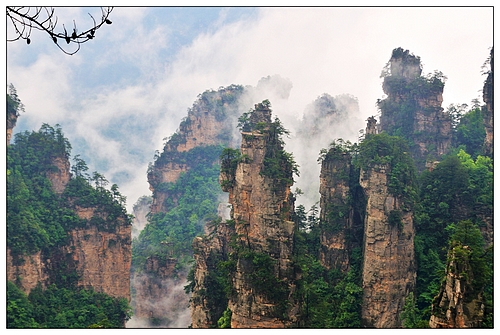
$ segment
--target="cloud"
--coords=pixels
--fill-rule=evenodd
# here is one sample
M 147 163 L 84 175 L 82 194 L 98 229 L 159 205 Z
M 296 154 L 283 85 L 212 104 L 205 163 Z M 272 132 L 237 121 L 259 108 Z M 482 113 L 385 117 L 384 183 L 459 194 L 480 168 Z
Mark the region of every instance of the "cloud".
M 325 8 L 281 7 L 260 8 L 257 14 L 228 22 L 225 10 L 215 22 L 192 22 L 190 26 L 181 24 L 169 16 L 169 8 L 145 8 L 121 7 L 113 10 L 113 24 L 102 29 L 95 40 L 82 46 L 82 50 L 74 56 L 66 56 L 53 46 L 9 44 L 7 51 L 7 79 L 14 84 L 26 109 L 15 130 L 38 129 L 42 122 L 59 123 L 73 145 L 73 154 L 81 153 L 91 169 L 100 171 L 127 196 L 129 213 L 133 204 L 140 196 L 150 194 L 146 178 L 147 164 L 153 160 L 154 150 L 162 150 L 163 138 L 172 135 L 198 95 L 204 91 L 232 84 L 255 85 L 263 77 L 277 74 L 293 84 L 287 99 L 274 98 L 271 102 L 273 111 L 293 133 L 307 106 L 323 93 L 333 96 L 349 94 L 358 99 L 360 120 L 377 113 L 375 101 L 383 96 L 379 75 L 395 47 L 402 47 L 421 57 L 425 74 L 439 69 L 448 77 L 444 95 L 444 107 L 452 103 L 467 103 L 478 96 L 485 78 L 479 73 L 492 45 L 492 8 L 466 7 L 398 8 L 386 7 L 329 7 Z M 86 10 L 72 8 L 69 16 L 76 15 L 79 20 L 85 20 Z M 196 36 L 191 43 L 176 44 L 172 41 L 181 36 Z M 298 143 L 287 151 L 304 151 Z M 203 11 L 203 7 L 186 9 L 186 15 L 193 11 Z

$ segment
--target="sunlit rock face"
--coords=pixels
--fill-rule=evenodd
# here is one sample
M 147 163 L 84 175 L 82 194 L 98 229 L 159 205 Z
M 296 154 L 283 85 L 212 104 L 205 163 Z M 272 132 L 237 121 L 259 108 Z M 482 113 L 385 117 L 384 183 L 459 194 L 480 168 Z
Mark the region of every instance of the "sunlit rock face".
M 53 159 L 52 165 L 56 168 L 54 171 L 49 171 L 46 173 L 47 177 L 52 183 L 52 187 L 55 193 L 59 194 L 63 193 L 66 186 L 70 180 L 71 176 L 70 169 L 70 163 L 67 157 L 57 157 Z
M 293 243 L 295 224 L 291 219 L 294 204 L 290 191 L 292 181 L 292 170 L 286 167 L 285 163 L 282 171 L 285 182 L 267 174 L 265 170 L 266 158 L 273 157 L 271 151 L 282 151 L 282 145 L 270 128 L 271 110 L 259 103 L 250 117 L 250 123 L 260 125 L 260 130 L 242 131 L 241 158 L 232 172 L 222 172 L 220 179 L 223 190 L 229 192 L 229 202 L 232 206 L 232 223 L 218 225 L 213 232 L 203 237 L 196 238 L 193 244 L 196 256 L 195 275 L 195 285 L 191 306 L 193 322 L 193 327 L 206 328 L 214 323 L 213 315 L 215 311 L 208 308 L 208 302 L 203 299 L 203 293 L 207 288 L 206 278 L 212 266 L 211 259 L 216 256 L 235 260 L 235 269 L 231 276 L 231 286 L 233 291 L 226 303 L 232 314 L 230 328 L 283 328 L 292 326 L 297 318 L 298 309 L 293 297 L 295 279 L 292 264 Z M 276 281 L 278 287 L 268 288 L 262 291 L 261 284 L 266 280 Z M 264 259 L 268 262 L 265 268 L 256 263 L 256 259 Z M 266 278 L 254 278 L 256 272 L 266 273 Z M 274 289 L 278 295 L 271 296 Z
M 401 322 L 399 315 L 403 308 L 406 297 L 414 290 L 416 278 L 416 271 L 414 249 L 414 236 L 413 213 L 403 209 L 400 200 L 389 193 L 388 189 L 387 178 L 390 166 L 384 165 L 376 165 L 360 173 L 360 184 L 366 195 L 367 200 L 364 227 L 364 245 L 362 283 L 363 291 L 362 314 L 362 322 L 365 327 L 384 328 L 401 328 Z M 399 224 L 391 224 L 389 218 L 392 211 L 399 211 L 401 215 Z
M 90 224 L 85 228 L 72 229 L 68 234 L 68 241 L 67 245 L 31 255 L 12 257 L 8 249 L 7 254 L 7 279 L 16 282 L 25 293 L 29 293 L 39 282 L 43 288 L 53 283 L 60 271 L 65 271 L 66 276 L 77 275 L 77 286 L 105 293 L 113 297 L 122 297 L 130 300 L 131 235 L 131 227 L 126 218 L 117 218 L 113 229 L 104 231 Z M 101 216 L 106 214 L 97 212 L 95 208 L 76 208 L 75 212 L 80 218 L 88 220 L 95 216 Z
M 150 185 L 150 189 L 153 193 L 153 201 L 151 205 L 151 214 L 171 211 L 165 204 L 165 199 L 170 198 L 176 203 L 176 196 L 162 189 L 160 185 L 166 183 L 173 183 L 177 181 L 181 174 L 187 172 L 194 162 L 179 159 L 179 153 L 186 153 L 198 147 L 217 145 L 221 145 L 225 147 L 236 147 L 239 140 L 234 138 L 233 134 L 237 124 L 240 113 L 239 99 L 244 94 L 244 87 L 236 85 L 232 85 L 225 88 L 221 88 L 217 91 L 207 91 L 200 95 L 193 105 L 188 111 L 188 115 L 182 120 L 176 133 L 169 138 L 165 144 L 163 152 L 155 157 L 155 161 L 148 170 L 148 181 Z M 217 156 L 214 163 L 218 160 Z
M 274 275 L 288 285 L 292 284 L 292 278 L 291 259 L 293 247 L 293 238 L 295 226 L 290 217 L 293 204 L 289 202 L 290 184 L 273 193 L 274 180 L 261 174 L 264 164 L 269 136 L 264 130 L 264 135 L 257 132 L 243 133 L 241 149 L 242 155 L 247 155 L 248 162 L 241 162 L 236 169 L 234 185 L 230 191 L 230 202 L 233 206 L 233 217 L 235 221 L 236 233 L 242 243 L 247 243 L 250 249 L 270 255 L 275 262 Z M 239 258 L 234 283 L 236 294 L 228 303 L 232 313 L 231 328 L 276 328 L 287 327 L 294 318 L 292 308 L 287 311 L 290 321 L 284 319 L 275 312 L 277 303 L 269 300 L 264 294 L 256 293 L 254 282 L 250 280 L 247 272 L 250 268 L 246 260 Z M 256 111 L 260 117 L 259 122 L 271 123 L 270 113 L 265 109 Z M 290 287 L 286 298 L 291 299 L 292 288 Z
M 105 293 L 113 297 L 122 297 L 130 300 L 131 237 L 131 226 L 128 218 L 122 214 L 118 216 L 114 215 L 112 222 L 108 222 L 105 227 L 96 222 L 107 219 L 110 214 L 98 207 L 82 207 L 74 204 L 78 199 L 69 199 L 69 205 L 79 218 L 87 221 L 85 226 L 72 229 L 68 233 L 67 243 L 63 246 L 49 248 L 31 255 L 16 255 L 14 258 L 9 249 L 7 251 L 7 278 L 17 284 L 24 292 L 29 293 L 39 282 L 43 288 L 55 283 L 59 277 L 77 278 L 75 284 L 80 287 Z M 69 161 L 67 157 L 54 157 L 52 161 L 51 169 L 45 172 L 55 193 L 59 195 L 63 193 L 71 177 Z
M 114 297 L 123 297 L 130 301 L 130 272 L 132 248 L 131 247 L 131 225 L 122 219 L 122 224 L 118 224 L 114 230 L 109 232 L 105 231 L 101 231 L 96 227 L 91 227 L 84 229 L 76 229 L 70 232 L 70 242 L 68 246 L 64 248 L 65 253 L 70 256 L 78 274 L 80 275 L 78 285 L 87 288 L 92 288 L 98 292 L 103 292 Z
M 15 126 L 16 125 L 18 116 L 16 111 L 11 111 L 13 112 L 7 113 L 7 147 L 10 143 L 10 141 L 12 137 L 13 129 Z

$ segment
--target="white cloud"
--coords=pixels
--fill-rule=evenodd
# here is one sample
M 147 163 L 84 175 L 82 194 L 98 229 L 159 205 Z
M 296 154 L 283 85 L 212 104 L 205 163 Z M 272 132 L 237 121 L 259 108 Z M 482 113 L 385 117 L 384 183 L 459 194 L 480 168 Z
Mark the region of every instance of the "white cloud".
M 19 122 L 29 129 L 38 129 L 41 122 L 60 123 L 71 142 L 83 139 L 88 147 L 87 155 L 91 171 L 97 161 L 106 160 L 105 170 L 98 169 L 112 182 L 121 174 L 119 187 L 128 198 L 129 212 L 137 198 L 149 192 L 146 180 L 146 170 L 155 150 L 162 150 L 163 138 L 172 135 L 198 95 L 205 90 L 233 84 L 254 85 L 264 76 L 278 74 L 294 83 L 289 99 L 271 101 L 274 111 L 288 128 L 293 127 L 293 122 L 301 117 L 306 106 L 323 93 L 334 96 L 347 93 L 358 98 L 362 121 L 376 112 L 375 101 L 383 96 L 379 75 L 395 47 L 402 47 L 421 57 L 425 73 L 440 69 L 447 77 L 443 108 L 452 103 L 467 103 L 478 96 L 485 78 L 480 73 L 481 66 L 489 55 L 488 48 L 492 46 L 492 8 L 455 7 L 411 8 L 372 7 L 368 8 L 261 8 L 258 16 L 225 24 L 225 12 L 188 45 L 179 50 L 174 58 L 165 56 L 176 28 L 166 20 L 161 20 L 160 12 L 166 9 L 132 8 L 124 7 L 113 10 L 113 25 L 104 27 L 92 44 L 85 44 L 77 55 L 69 57 L 54 48 L 39 54 L 33 64 L 24 60 L 26 53 L 37 49 L 15 43 L 8 45 L 8 82 L 13 82 L 27 110 Z M 72 9 L 70 15 L 76 14 L 83 20 L 87 11 Z M 113 136 L 110 126 L 129 136 Z M 85 86 L 85 82 L 93 82 L 91 89 Z

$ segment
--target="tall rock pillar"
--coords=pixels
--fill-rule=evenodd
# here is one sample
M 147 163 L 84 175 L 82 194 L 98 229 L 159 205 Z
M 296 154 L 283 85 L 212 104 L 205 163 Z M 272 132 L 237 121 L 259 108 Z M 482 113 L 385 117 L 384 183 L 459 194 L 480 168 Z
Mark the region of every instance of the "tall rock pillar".
M 486 104 L 483 110 L 483 116 L 486 134 L 484 145 L 484 150 L 486 155 L 493 156 L 493 124 L 494 94 L 494 80 L 493 69 L 494 65 L 493 60 L 493 47 L 490 53 L 490 70 L 489 72 L 483 88 L 483 100 Z
M 297 307 L 293 300 L 294 283 L 292 263 L 293 240 L 296 227 L 291 218 L 293 207 L 293 198 L 289 190 L 292 184 L 293 162 L 283 148 L 280 136 L 283 130 L 279 121 L 271 122 L 271 111 L 266 100 L 256 106 L 242 132 L 241 157 L 238 161 L 235 170 L 221 173 L 221 179 L 224 189 L 230 192 L 229 200 L 233 208 L 232 215 L 235 222 L 236 254 L 236 268 L 233 280 L 234 294 L 229 298 L 228 306 L 232 313 L 231 328 L 282 328 L 292 326 L 295 320 Z M 227 165 L 222 161 L 222 168 Z
M 448 152 L 451 145 L 452 136 L 451 117 L 444 112 L 442 107 L 444 83 L 445 78 L 443 74 L 436 71 L 433 75 L 421 76 L 422 72 L 420 58 L 401 48 L 395 48 L 385 70 L 383 86 L 384 93 L 387 94 L 387 98 L 378 101 L 378 105 L 381 111 L 380 122 L 381 131 L 385 131 L 390 135 L 400 136 L 406 139 L 410 146 L 410 151 L 415 161 L 415 165 L 419 171 L 423 171 L 427 161 L 435 161 Z
M 320 222 L 321 226 L 320 247 L 320 262 L 328 269 L 335 268 L 345 272 L 349 269 L 349 254 L 350 248 L 346 236 L 351 227 L 353 219 L 353 212 L 350 201 L 351 193 L 349 186 L 349 181 L 352 157 L 347 151 L 343 150 L 339 147 L 332 147 L 322 161 L 320 180 Z
M 366 206 L 364 221 L 363 263 L 362 280 L 363 296 L 361 310 L 362 323 L 364 327 L 385 328 L 396 328 L 401 327 L 400 313 L 401 313 L 407 296 L 415 289 L 416 273 L 414 247 L 414 236 L 413 207 L 415 191 L 414 187 L 415 173 L 414 166 L 406 145 L 397 137 L 389 136 L 385 133 L 370 135 L 361 143 L 359 157 L 361 167 L 360 174 L 360 185 L 365 194 Z

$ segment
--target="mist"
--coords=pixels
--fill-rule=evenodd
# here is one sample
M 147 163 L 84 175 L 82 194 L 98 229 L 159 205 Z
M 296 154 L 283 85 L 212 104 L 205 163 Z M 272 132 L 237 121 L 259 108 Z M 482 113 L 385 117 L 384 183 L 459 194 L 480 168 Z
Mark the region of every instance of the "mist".
M 131 213 L 133 205 L 141 196 L 150 194 L 146 176 L 147 166 L 153 159 L 155 150 L 161 150 L 164 138 L 172 135 L 198 95 L 206 90 L 236 84 L 254 86 L 262 78 L 276 74 L 293 85 L 285 99 L 283 92 L 275 91 L 273 97 L 268 88 L 276 83 L 261 84 L 261 94 L 256 92 L 247 103 L 251 106 L 267 98 L 271 101 L 273 112 L 292 133 L 285 150 L 293 152 L 300 166 L 302 181 L 297 181 L 297 186 L 308 184 L 308 171 L 316 169 L 317 148 L 327 147 L 331 139 L 341 137 L 354 140 L 354 134 L 342 134 L 343 125 L 331 130 L 329 138 L 322 139 L 310 149 L 303 148 L 296 137 L 296 129 L 309 105 L 325 92 L 333 97 L 348 93 L 358 99 L 359 111 L 354 116 L 362 121 L 376 113 L 376 100 L 383 97 L 380 74 L 395 47 L 402 47 L 421 57 L 425 73 L 440 69 L 448 78 L 444 93 L 444 108 L 452 103 L 467 103 L 480 96 L 483 80 L 481 69 L 492 45 L 492 8 L 390 7 L 333 7 L 317 8 L 295 7 L 274 7 L 242 9 L 195 8 L 143 7 L 117 7 L 112 13 L 113 24 L 100 32 L 92 43 L 86 43 L 76 55 L 68 57 L 45 41 L 41 35 L 33 36 L 31 45 L 9 42 L 7 50 L 7 83 L 13 83 L 26 110 L 20 117 L 14 132 L 38 130 L 43 123 L 59 124 L 73 146 L 72 155 L 80 154 L 89 166 L 89 172 L 99 171 L 127 197 L 127 209 Z M 73 8 L 66 14 L 84 20 L 87 10 Z M 183 15 L 195 15 L 201 21 L 181 24 Z M 353 133 L 365 125 L 348 122 L 348 128 Z M 213 21 L 202 21 L 204 10 Z M 457 22 L 474 22 L 474 24 L 457 24 Z
M 166 295 L 157 298 L 152 301 L 145 299 L 140 299 L 140 305 L 146 310 L 152 312 L 153 318 L 142 318 L 134 315 L 126 324 L 126 328 L 187 328 L 191 323 L 191 315 L 189 307 L 189 302 L 190 296 L 185 293 L 184 288 L 187 284 L 186 273 L 179 273 L 179 280 L 175 280 L 170 278 L 153 278 L 145 274 L 131 277 L 131 287 L 134 287 L 137 292 L 146 292 L 150 291 L 142 286 L 146 285 L 150 286 L 153 281 L 156 286 L 164 288 L 162 292 L 167 291 Z M 158 317 L 161 314 L 162 320 L 157 322 L 153 322 L 154 316 Z M 137 297 L 133 297 L 132 302 L 133 307 L 137 302 Z

